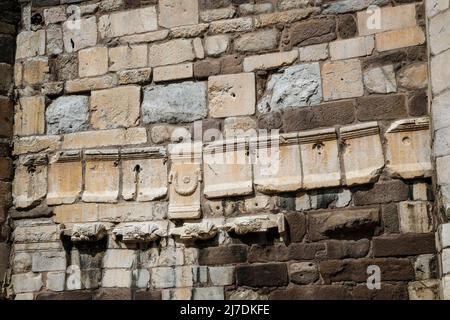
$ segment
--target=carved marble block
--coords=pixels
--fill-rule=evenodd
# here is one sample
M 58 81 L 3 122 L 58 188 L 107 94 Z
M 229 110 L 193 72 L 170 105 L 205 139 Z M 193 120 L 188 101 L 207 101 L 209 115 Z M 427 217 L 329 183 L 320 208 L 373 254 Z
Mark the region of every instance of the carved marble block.
M 168 181 L 170 185 L 169 194 L 169 206 L 168 213 L 169 219 L 195 219 L 201 217 L 201 208 L 200 204 L 201 198 L 201 189 L 202 175 L 201 171 L 202 147 L 201 143 L 182 143 L 184 144 L 169 145 L 169 155 L 171 162 L 171 168 Z
M 168 234 L 168 221 L 161 221 L 157 222 L 150 222 L 128 223 L 120 224 L 114 228 L 112 232 L 114 240 L 119 241 L 126 243 L 147 242 L 151 242 L 157 240 L 162 237 L 166 237 Z
M 285 231 L 285 222 L 283 214 L 268 214 L 270 215 L 265 215 L 249 216 L 227 219 L 227 223 L 221 228 L 227 232 L 231 232 L 235 233 L 239 235 L 243 235 L 251 233 L 257 233 L 266 232 L 270 229 L 276 228 L 280 235 L 284 235 Z
M 49 205 L 70 204 L 75 202 L 80 195 L 82 188 L 82 164 L 81 151 L 67 151 L 65 152 L 59 152 L 51 159 L 48 171 L 48 185 L 47 204 Z
M 182 240 L 205 240 L 210 239 L 216 236 L 218 232 L 217 226 L 213 223 L 209 221 L 203 221 L 199 223 L 185 223 L 182 227 L 174 228 L 170 231 L 170 236 L 178 236 Z
M 425 116 L 424 118 L 408 119 L 401 120 L 394 122 L 386 132 L 387 147 L 386 151 L 387 165 L 387 170 L 392 177 L 397 177 L 407 179 L 411 179 L 421 177 L 430 177 L 432 173 L 431 154 L 431 139 L 429 129 L 429 119 Z
M 299 140 L 301 147 L 301 153 L 303 176 L 303 185 L 305 189 L 310 189 L 339 186 L 340 184 L 340 167 L 338 151 L 338 146 L 336 133 L 334 128 L 331 128 L 299 133 Z
M 253 163 L 254 177 L 254 181 L 257 191 L 264 193 L 289 192 L 298 190 L 302 188 L 302 172 L 300 154 L 300 148 L 297 133 L 269 136 L 250 139 L 250 146 L 251 153 L 254 158 Z
M 136 200 L 140 202 L 155 200 L 164 197 L 167 193 L 167 162 L 165 158 L 166 153 L 164 148 L 134 148 L 132 149 L 126 149 L 121 151 L 122 167 L 122 195 L 125 200 Z
M 204 149 L 204 172 L 205 184 L 204 193 L 207 198 L 213 198 L 246 195 L 253 193 L 252 176 L 252 168 L 248 148 L 248 144 L 245 139 L 239 138 L 238 139 L 219 141 L 211 144 Z
M 13 192 L 14 206 L 17 208 L 27 208 L 33 205 L 37 202 L 45 197 L 47 193 L 47 162 L 48 164 L 47 156 L 43 154 L 39 154 L 37 155 L 33 155 L 25 156 L 20 158 L 16 169 L 14 182 L 13 183 Z
M 74 224 L 71 231 L 71 242 L 92 241 L 98 241 L 102 239 L 106 236 L 108 231 L 113 225 L 109 223 L 84 223 L 82 224 Z
M 119 191 L 119 171 L 118 162 L 119 158 L 118 154 L 118 150 L 114 149 L 112 150 L 89 150 L 85 152 L 86 165 L 85 170 L 85 189 L 82 198 L 83 202 L 117 202 Z
M 384 159 L 380 136 L 379 135 L 379 128 L 377 122 L 372 122 L 344 127 L 340 128 L 340 135 L 344 146 L 343 157 L 345 172 L 345 181 L 346 185 L 351 186 L 364 184 L 372 182 L 376 180 L 381 171 L 384 166 Z

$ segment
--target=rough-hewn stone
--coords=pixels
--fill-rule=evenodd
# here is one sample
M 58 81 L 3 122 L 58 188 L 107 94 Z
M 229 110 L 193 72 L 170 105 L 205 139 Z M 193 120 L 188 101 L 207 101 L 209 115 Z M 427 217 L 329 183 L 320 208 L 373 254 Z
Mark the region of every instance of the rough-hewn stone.
M 87 130 L 89 127 L 89 98 L 86 96 L 69 96 L 65 97 L 59 97 L 50 104 L 46 110 L 47 134 L 61 134 L 70 133 Z

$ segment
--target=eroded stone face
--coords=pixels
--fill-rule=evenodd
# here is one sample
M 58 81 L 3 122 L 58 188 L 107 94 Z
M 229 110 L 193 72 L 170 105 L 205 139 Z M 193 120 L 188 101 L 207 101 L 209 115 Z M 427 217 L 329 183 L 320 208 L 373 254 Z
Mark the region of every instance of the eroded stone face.
M 107 47 L 95 47 L 82 50 L 78 53 L 79 61 L 79 76 L 82 77 L 98 76 L 107 73 L 108 69 L 108 51 Z
M 19 102 L 16 106 L 15 123 L 14 134 L 21 136 L 43 134 L 45 133 L 45 96 L 35 96 L 33 97 L 26 97 L 20 98 Z
M 408 201 L 404 202 L 400 202 L 398 205 L 399 220 L 400 226 L 400 231 L 403 233 L 427 233 L 432 231 L 433 223 L 429 203 L 424 201 Z
M 75 20 L 77 21 L 66 21 L 63 25 L 63 36 L 64 48 L 66 52 L 74 52 L 84 48 L 90 47 L 96 45 L 97 41 L 97 28 L 96 17 L 90 17 L 90 18 Z
M 160 26 L 168 28 L 186 25 L 190 25 L 198 23 L 198 0 L 161 0 L 159 3 L 159 24 Z
M 367 89 L 375 93 L 389 93 L 397 91 L 397 85 L 393 65 L 384 65 L 386 66 L 376 67 L 364 71 L 364 83 Z
M 46 110 L 47 134 L 61 134 L 70 133 L 87 130 L 89 127 L 89 97 L 85 96 L 68 96 L 60 97 L 53 101 Z
M 102 16 L 99 19 L 99 31 L 102 38 L 107 38 L 146 32 L 157 30 L 157 23 L 156 8 L 152 6 L 140 9 L 117 12 Z
M 24 31 L 18 34 L 17 39 L 17 44 L 16 59 L 26 58 L 38 55 L 45 55 L 45 30 L 40 30 L 35 32 L 31 31 Z
M 323 90 L 324 100 L 328 101 L 333 100 L 362 96 L 364 93 L 362 78 L 361 64 L 359 60 L 354 59 L 352 60 L 346 60 L 331 62 L 325 62 L 322 67 Z

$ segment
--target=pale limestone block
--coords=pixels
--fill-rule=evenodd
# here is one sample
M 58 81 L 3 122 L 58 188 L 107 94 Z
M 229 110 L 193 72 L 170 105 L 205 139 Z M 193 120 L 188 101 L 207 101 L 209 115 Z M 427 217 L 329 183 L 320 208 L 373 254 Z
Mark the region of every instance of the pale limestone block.
M 237 137 L 249 137 L 258 135 L 256 130 L 257 126 L 256 121 L 250 117 L 229 117 L 224 120 L 224 134 L 226 139 L 231 139 Z
M 43 83 L 47 79 L 49 71 L 48 58 L 46 57 L 36 57 L 28 60 L 24 61 L 23 66 L 23 80 L 25 84 L 34 85 Z
M 86 161 L 85 176 L 85 189 L 82 198 L 83 202 L 117 202 L 119 190 L 119 169 L 117 164 L 119 159 L 117 150 L 90 150 L 85 152 Z
M 155 82 L 158 82 L 174 80 L 180 80 L 194 77 L 193 76 L 193 63 L 183 63 L 185 64 L 173 65 L 167 66 L 155 67 L 153 73 L 153 78 Z
M 239 208 L 240 212 L 245 213 L 252 213 L 261 212 L 274 209 L 274 206 L 271 200 L 271 196 L 261 195 L 256 195 L 255 197 L 247 198 L 242 202 L 238 204 L 240 204 Z
M 386 65 L 384 66 L 371 68 L 364 71 L 364 83 L 366 87 L 370 92 L 377 93 L 391 93 L 397 91 L 397 84 L 394 70 L 393 65 Z
M 106 269 L 103 274 L 102 283 L 102 287 L 117 287 L 130 288 L 132 284 L 132 272 L 131 270 L 121 269 Z
M 200 17 L 202 21 L 209 22 L 217 20 L 229 19 L 234 17 L 236 10 L 234 6 L 231 6 L 227 7 L 221 8 L 202 11 L 200 13 Z
M 445 248 L 447 249 L 443 249 L 441 254 L 442 272 L 444 275 L 449 274 L 450 274 L 450 248 Z
M 260 55 L 245 57 L 243 63 L 243 67 L 245 72 L 250 72 L 256 70 L 268 70 L 273 69 L 292 64 L 297 60 L 299 54 L 297 49 L 291 51 L 275 53 L 271 53 Z
M 32 97 L 23 97 L 19 99 L 19 103 L 16 105 L 15 112 L 14 120 L 15 124 L 14 129 L 14 134 L 19 136 L 45 134 L 45 96 L 34 96 Z
M 63 24 L 63 37 L 64 47 L 66 52 L 74 52 L 87 47 L 95 46 L 97 43 L 97 29 L 96 16 L 84 19 L 74 20 L 70 19 Z
M 159 25 L 166 28 L 170 28 L 179 26 L 197 24 L 199 16 L 198 9 L 198 0 L 159 0 Z
M 165 154 L 165 150 L 161 148 L 144 148 L 140 149 L 122 149 L 121 153 L 122 165 L 122 195 L 125 200 L 150 201 L 164 197 L 167 193 L 167 165 L 164 158 Z
M 224 288 L 222 287 L 196 287 L 198 288 L 193 288 L 193 300 L 223 300 L 225 299 L 224 292 Z
M 34 300 L 34 294 L 30 292 L 31 293 L 20 293 L 15 295 L 14 300 L 23 301 Z
M 150 82 L 151 77 L 152 73 L 152 68 L 140 68 L 142 69 L 138 69 L 126 70 L 117 72 L 118 76 L 118 83 L 121 84 L 137 84 Z
M 281 10 L 288 10 L 298 8 L 303 8 L 307 6 L 309 2 L 308 0 L 280 0 L 278 4 L 278 9 Z
M 427 63 L 415 63 L 404 68 L 400 71 L 398 75 L 399 81 L 398 80 L 399 86 L 409 89 L 413 90 L 418 89 L 423 89 L 428 87 L 428 70 Z
M 54 151 L 60 148 L 61 144 L 61 136 L 49 135 L 47 136 L 35 136 L 22 138 L 15 141 L 14 144 L 13 154 L 18 155 L 28 153 L 36 153 L 44 151 Z
M 446 91 L 446 92 L 434 97 L 432 107 L 431 109 L 432 115 L 433 126 L 435 130 L 439 130 L 450 126 L 450 91 Z M 435 73 L 436 72 L 432 71 L 432 83 L 434 78 Z
M 81 151 L 75 151 L 73 152 L 59 152 L 53 160 L 52 158 L 48 171 L 48 185 L 47 204 L 52 205 L 67 204 L 74 203 L 79 197 L 81 193 L 82 183 L 82 172 Z
M 296 191 L 302 188 L 302 172 L 300 154 L 300 148 L 297 133 L 285 134 L 278 136 L 271 136 L 256 138 L 250 140 L 250 148 L 252 156 L 254 156 L 253 164 L 254 178 L 254 183 L 257 191 L 264 193 L 289 192 Z
M 203 24 L 198 24 L 194 25 L 177 27 L 173 28 L 170 30 L 170 34 L 171 38 L 189 38 L 201 36 L 209 27 L 209 24 L 205 23 L 201 23 Z
M 117 71 L 127 69 L 141 68 L 147 66 L 147 45 L 135 45 L 133 46 L 123 46 L 111 48 L 109 50 L 109 71 Z
M 103 262 L 102 264 L 103 268 L 123 268 L 125 269 L 135 267 L 137 260 L 137 253 L 135 250 L 117 249 L 108 249 L 105 254 L 103 258 Z
M 450 275 L 445 275 L 441 280 L 441 299 L 446 300 L 450 300 Z
M 216 118 L 222 118 L 231 116 L 248 115 L 253 115 L 255 111 L 256 96 L 255 83 L 255 75 L 252 73 L 241 73 L 239 74 L 212 76 L 208 78 L 208 90 L 209 102 L 210 116 Z
M 118 129 L 95 131 L 90 131 L 68 134 L 64 135 L 63 149 L 73 149 L 90 148 L 123 145 L 129 145 L 147 143 L 147 133 L 145 128 L 134 128 L 124 129 L 120 129 Z
M 92 78 L 88 78 L 78 79 L 66 81 L 65 88 L 66 93 L 70 93 L 87 92 L 93 90 L 105 89 L 113 87 L 118 83 L 117 75 L 113 74 L 107 74 L 102 76 Z
M 194 41 L 192 42 L 195 56 L 198 59 L 204 59 L 205 55 L 205 54 L 202 41 L 200 37 L 199 39 L 198 37 L 192 40 Z
M 156 31 L 140 34 L 125 36 L 119 38 L 119 43 L 122 44 L 148 43 L 166 39 L 167 38 L 169 34 L 169 30 L 160 30 Z
M 205 45 L 206 53 L 210 56 L 218 56 L 223 53 L 227 51 L 229 46 L 229 36 L 227 35 L 217 35 L 213 36 L 208 36 L 205 41 Z
M 448 64 L 450 60 L 450 50 L 446 50 L 448 51 L 443 52 L 437 56 L 431 57 L 431 77 L 432 91 L 435 95 L 449 88 L 449 84 L 448 80 L 450 77 L 450 68 L 447 68 Z M 447 93 L 442 94 L 444 101 L 449 96 L 449 92 L 445 92 Z
M 327 59 L 329 55 L 328 50 L 328 44 L 326 43 L 322 43 L 324 44 L 319 44 L 302 47 L 299 48 L 299 55 L 300 61 L 305 62 L 310 62 L 314 61 L 325 60 Z
M 436 160 L 436 171 L 438 172 L 437 181 L 438 185 L 445 186 L 450 184 L 449 182 L 450 172 L 450 156 L 446 156 L 442 157 L 438 157 Z M 444 198 L 446 198 L 445 195 L 446 195 L 444 190 Z
M 66 255 L 65 251 L 37 251 L 33 253 L 32 262 L 32 272 L 58 271 L 65 271 L 67 266 L 67 262 Z
M 428 233 L 432 231 L 433 226 L 429 203 L 425 201 L 406 201 L 398 203 L 398 209 L 400 228 L 401 233 Z
M 193 39 L 177 39 L 166 42 L 166 43 L 150 45 L 149 49 L 148 60 L 149 67 L 153 67 L 163 65 L 175 64 L 187 61 L 190 61 L 194 60 L 196 56 L 194 50 L 193 43 Z
M 299 133 L 299 139 L 301 146 L 301 153 L 303 177 L 303 187 L 306 189 L 313 189 L 327 187 L 339 186 L 341 176 L 338 151 L 337 137 L 334 128 Z
M 245 32 L 253 30 L 253 22 L 252 18 L 248 17 L 239 18 L 224 20 L 214 21 L 210 23 L 210 27 L 209 31 L 213 34 L 225 33 L 240 32 Z
M 312 209 L 311 201 L 311 197 L 306 193 L 302 193 L 298 195 L 297 195 L 295 199 L 295 210 L 298 211 L 306 211 Z
M 134 279 L 136 279 L 136 286 L 139 288 L 148 288 L 149 286 L 150 278 L 150 274 L 148 270 L 146 269 L 140 269 L 136 270 L 133 270 L 134 275 L 133 276 Z
M 94 47 L 89 49 L 80 50 L 78 54 L 79 60 L 79 77 L 84 77 L 97 76 L 102 75 L 108 72 L 108 47 Z
M 371 55 L 374 49 L 374 45 L 375 45 L 373 36 L 368 36 L 364 37 L 360 37 L 348 39 L 334 41 L 329 43 L 329 48 L 330 52 L 331 60 L 338 60 L 347 59 L 364 56 Z
M 392 176 L 407 179 L 411 179 L 421 177 L 430 177 L 432 172 L 431 155 L 431 139 L 429 129 L 429 118 L 417 118 L 412 119 L 400 120 L 393 123 L 387 131 L 385 135 L 387 142 L 386 154 L 387 168 L 388 173 Z
M 64 22 L 66 19 L 66 8 L 62 6 L 57 7 L 47 8 L 43 10 L 44 20 L 46 25 L 53 24 L 60 22 Z
M 14 291 L 14 293 L 22 293 L 35 292 L 40 291 L 43 285 L 42 274 L 36 274 L 32 272 L 27 273 L 12 275 L 11 279 L 11 283 Z
M 428 199 L 428 185 L 425 183 L 415 183 L 413 186 L 413 198 L 414 200 L 418 200 L 427 201 Z
M 269 13 L 273 11 L 273 4 L 269 2 L 265 3 L 255 3 L 257 4 L 245 3 L 239 5 L 239 11 L 241 15 L 247 15 L 258 14 Z
M 247 142 L 244 140 L 226 140 L 210 144 L 204 149 L 204 176 L 205 182 L 204 193 L 207 198 L 213 198 L 246 195 L 253 193 L 252 178 L 253 180 L 250 158 L 247 152 Z
M 175 287 L 175 269 L 171 267 L 158 267 L 156 268 L 152 268 L 151 271 L 151 283 L 154 288 L 168 288 Z
M 379 130 L 377 122 L 361 124 L 345 127 L 341 127 L 340 132 L 340 136 L 344 145 L 343 157 L 345 172 L 345 182 L 347 186 L 351 186 L 369 183 L 376 181 L 384 166 L 384 159 Z
M 16 227 L 13 233 L 13 237 L 15 244 L 23 242 L 28 243 L 40 243 L 47 242 L 60 241 L 62 230 L 60 225 L 39 225 L 37 226 L 32 226 Z M 24 248 L 27 250 L 32 250 L 43 249 L 41 245 L 40 247 L 30 247 Z
M 412 282 L 408 283 L 408 294 L 410 300 L 440 300 L 439 293 L 439 289 L 440 281 L 437 279 L 427 279 L 429 280 L 424 280 Z
M 92 92 L 90 101 L 91 117 L 91 123 L 94 129 L 113 129 L 119 127 L 132 127 L 138 125 L 140 114 L 140 87 L 131 85 Z
M 108 231 L 112 228 L 112 225 L 108 223 L 101 223 L 96 222 L 92 223 L 88 223 L 74 224 L 71 231 L 71 241 L 74 242 L 97 241 L 101 240 L 106 236 Z
M 152 242 L 164 237 L 168 237 L 168 221 L 157 221 L 153 222 L 138 222 L 119 224 L 113 231 L 113 239 L 116 241 L 120 241 L 124 243 L 129 244 L 143 242 Z
M 329 62 L 325 62 L 322 66 L 323 94 L 325 101 L 342 99 L 361 96 L 364 94 L 364 90 L 362 77 L 361 62 L 355 58 L 351 60 L 346 60 Z
M 435 271 L 435 265 L 434 267 L 436 255 L 434 254 L 423 254 L 418 256 L 414 263 L 414 268 L 416 280 L 424 280 L 432 278 Z
M 425 36 L 423 31 L 420 26 L 414 26 L 416 27 L 411 27 L 394 31 L 389 31 L 381 33 L 375 35 L 376 45 L 376 49 L 381 52 L 391 50 L 407 47 L 418 45 L 425 43 Z
M 379 8 L 379 11 L 365 10 L 357 12 L 357 18 L 358 30 L 360 35 L 369 35 L 386 31 L 401 29 L 414 26 L 417 24 L 416 19 L 416 13 L 415 4 L 407 4 L 405 5 L 399 5 L 394 7 L 388 6 Z
M 305 19 L 310 16 L 315 15 L 320 13 L 320 8 L 314 7 L 308 7 L 310 8 L 294 9 L 287 11 L 271 13 L 263 14 L 255 17 L 255 27 L 260 28 L 280 23 L 281 24 L 286 24 Z
M 435 55 L 446 50 L 450 48 L 450 9 L 445 12 L 437 15 L 429 20 L 428 30 L 430 47 L 431 49 L 431 53 Z
M 45 197 L 47 193 L 47 160 L 45 155 L 32 155 L 30 156 L 25 156 L 19 160 L 18 166 L 16 167 L 15 176 L 12 189 L 14 202 L 14 206 L 17 208 L 28 208 Z
M 132 35 L 138 33 L 142 33 L 157 30 L 157 17 L 156 8 L 153 6 L 143 8 L 116 12 L 108 15 L 104 15 L 99 18 L 99 31 L 102 38 L 117 37 L 127 35 Z
M 233 266 L 228 266 L 224 267 L 209 267 L 208 269 L 212 285 L 219 286 L 232 285 L 234 282 L 234 275 L 235 267 Z
M 201 217 L 201 209 L 200 205 L 202 173 L 201 172 L 201 161 L 202 151 L 201 144 L 195 144 L 185 143 L 187 144 L 169 145 L 169 152 L 172 163 L 168 181 L 170 185 L 169 198 L 170 199 L 168 215 L 170 219 L 195 219 Z
M 438 233 L 438 239 L 437 243 L 438 251 L 442 251 L 443 248 L 450 248 L 450 223 L 439 224 L 437 235 Z
M 17 40 L 16 59 L 20 59 L 40 55 L 45 55 L 45 49 L 46 41 L 45 30 L 39 30 L 35 32 L 33 31 L 23 31 L 17 35 Z
M 61 54 L 64 50 L 63 36 L 62 27 L 58 25 L 51 25 L 47 27 L 46 34 L 46 45 L 47 55 L 56 55 Z
M 263 233 L 268 232 L 269 229 L 277 229 L 277 231 L 282 237 L 285 232 L 285 227 L 284 214 L 266 214 L 264 215 L 256 215 L 233 218 L 227 219 L 227 223 L 221 227 L 225 231 L 229 233 L 234 233 L 238 235 L 244 235 L 254 233 Z
M 443 11 L 444 11 L 449 8 L 450 4 L 450 0 L 426 0 L 425 2 L 425 6 L 427 17 L 430 18 Z
M 210 239 L 216 236 L 218 231 L 217 226 L 213 222 L 209 221 L 204 221 L 200 223 L 185 223 L 182 227 L 174 228 L 170 229 L 170 235 L 179 237 L 182 240 L 205 240 Z
M 14 68 L 14 84 L 18 87 L 20 87 L 22 85 L 23 71 L 23 64 L 21 63 L 15 63 Z
M 162 300 L 191 300 L 192 296 L 192 289 L 190 288 L 178 288 L 174 289 L 166 289 L 162 290 Z

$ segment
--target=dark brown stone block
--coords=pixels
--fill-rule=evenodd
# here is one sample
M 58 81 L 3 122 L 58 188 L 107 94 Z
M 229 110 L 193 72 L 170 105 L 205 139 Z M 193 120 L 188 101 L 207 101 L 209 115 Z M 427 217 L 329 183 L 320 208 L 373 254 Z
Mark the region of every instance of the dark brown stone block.
M 252 245 L 249 251 L 248 256 L 248 260 L 250 263 L 259 262 L 286 261 L 288 258 L 288 248 L 283 244 L 277 244 L 273 245 L 269 245 L 265 246 L 257 245 Z
M 37 294 L 36 299 L 37 300 L 92 300 L 94 294 L 90 291 L 65 291 L 63 292 L 55 293 L 45 292 Z
M 237 284 L 247 286 L 254 287 L 277 286 L 283 286 L 288 284 L 288 273 L 286 264 L 282 263 L 272 263 L 268 264 L 248 265 L 236 266 L 236 274 Z
M 230 56 L 226 56 L 221 59 L 221 73 L 224 74 L 230 74 L 239 73 L 243 71 L 243 57 L 242 57 L 238 55 L 228 55 Z
M 433 233 L 427 234 L 403 234 L 378 237 L 373 239 L 373 255 L 376 257 L 401 256 L 407 256 L 434 253 L 436 252 L 435 241 L 435 237 Z
M 359 258 L 366 257 L 369 251 L 370 247 L 370 241 L 367 239 L 362 239 L 357 241 L 335 240 L 330 240 L 326 242 L 327 253 L 326 256 L 329 259 Z
M 303 239 L 306 232 L 306 219 L 305 214 L 304 214 L 300 212 L 290 212 L 285 214 L 287 225 L 289 232 L 290 241 L 295 242 L 301 242 Z
M 325 18 L 313 19 L 293 24 L 290 30 L 290 37 L 292 46 L 304 46 L 332 41 L 332 40 L 336 39 L 336 22 L 334 17 L 323 17 Z
M 207 60 L 203 61 L 199 61 L 194 63 L 194 77 L 200 79 L 207 78 L 210 76 L 220 74 L 221 64 L 220 60 Z
M 199 3 L 199 8 L 204 10 L 205 9 L 215 9 L 228 6 L 231 4 L 231 0 L 200 0 Z
M 393 284 L 381 283 L 381 289 L 369 290 L 366 284 L 361 284 L 354 287 L 352 291 L 352 295 L 353 299 L 358 300 L 408 300 L 408 296 L 407 287 L 405 283 Z
M 135 294 L 134 299 L 137 300 L 160 300 L 162 299 L 162 295 L 161 291 L 151 290 L 153 291 L 142 290 L 138 290 L 140 291 L 136 291 Z
M 282 117 L 280 112 L 271 112 L 269 113 L 260 115 L 258 118 L 258 128 L 263 129 L 269 130 L 273 129 L 277 129 L 281 128 L 282 124 Z
M 133 294 L 132 290 L 128 288 L 102 288 L 98 290 L 97 290 L 93 297 L 93 300 L 132 300 Z
M 312 260 L 320 257 L 324 255 L 326 247 L 324 243 L 291 243 L 288 248 L 288 256 L 289 260 Z
M 357 29 L 356 20 L 354 16 L 350 14 L 345 14 L 343 15 L 339 15 L 338 18 L 338 31 L 340 38 L 345 39 L 352 38 L 356 36 L 357 34 Z
M 284 290 L 276 290 L 271 293 L 269 297 L 270 300 L 351 300 L 351 287 L 342 285 L 307 285 L 303 286 L 291 285 L 288 289 Z
M 15 53 L 15 41 L 14 37 L 7 35 L 0 35 L 0 63 L 5 63 L 12 64 L 14 63 Z
M 361 97 L 356 99 L 357 108 L 357 119 L 361 121 L 384 120 L 392 120 L 407 116 L 405 101 L 405 95 L 372 95 L 374 96 Z
M 375 184 L 372 188 L 365 190 L 358 191 L 353 194 L 353 201 L 356 206 L 360 206 L 374 204 L 379 204 L 392 202 L 396 202 L 408 200 L 409 188 L 407 184 L 400 180 L 394 180 L 390 181 L 386 181 Z
M 413 94 L 409 97 L 408 102 L 408 111 L 410 116 L 418 117 L 420 116 L 424 116 L 428 115 L 428 99 L 427 94 L 425 91 L 421 91 Z
M 12 136 L 13 120 L 13 105 L 11 101 L 7 98 L 5 97 L 0 97 L 0 137 L 3 137 L 8 138 Z
M 242 263 L 247 261 L 247 251 L 248 247 L 245 245 L 241 245 L 238 244 L 234 245 L 214 247 L 205 248 L 200 251 L 199 264 L 204 265 L 216 265 L 227 264 Z
M 390 203 L 388 204 L 382 205 L 382 218 L 383 222 L 384 232 L 389 233 L 398 233 L 399 231 L 399 220 L 397 207 L 397 203 Z

